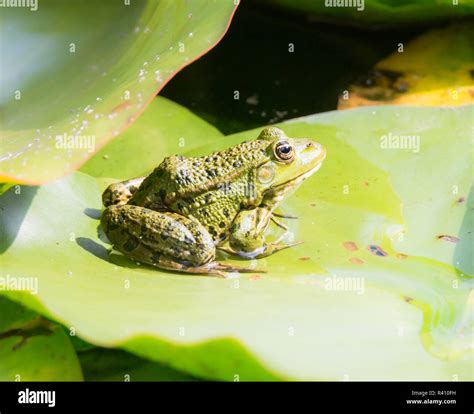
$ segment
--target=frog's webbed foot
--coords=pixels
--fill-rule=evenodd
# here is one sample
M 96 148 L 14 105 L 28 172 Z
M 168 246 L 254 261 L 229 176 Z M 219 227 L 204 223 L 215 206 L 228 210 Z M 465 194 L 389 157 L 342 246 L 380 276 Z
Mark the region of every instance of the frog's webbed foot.
M 164 257 L 160 257 L 158 261 L 154 265 L 163 269 L 168 270 L 200 275 L 216 276 L 222 278 L 226 278 L 227 274 L 232 272 L 247 273 L 264 273 L 264 270 L 247 268 L 243 267 L 229 265 L 214 261 L 201 265 L 194 265 L 182 263 L 173 259 Z
M 219 271 L 225 272 L 252 273 L 266 273 L 266 270 L 243 267 L 231 265 L 226 264 L 218 262 L 214 262 L 210 263 L 210 265 L 216 266 L 213 268 Z

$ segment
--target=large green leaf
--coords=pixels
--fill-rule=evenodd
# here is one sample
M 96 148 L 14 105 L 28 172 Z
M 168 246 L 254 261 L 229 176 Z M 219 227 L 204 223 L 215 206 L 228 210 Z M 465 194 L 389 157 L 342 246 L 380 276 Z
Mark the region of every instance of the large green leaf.
M 0 300 L 0 381 L 82 381 L 82 374 L 76 354 L 68 336 L 61 327 L 49 321 L 2 296 Z M 14 283 L 12 279 L 4 279 L 2 285 Z
M 226 279 L 175 274 L 141 266 L 113 253 L 109 256 L 106 244 L 97 237 L 102 181 L 80 173 L 40 188 L 12 189 L 0 198 L 3 223 L 1 273 L 38 276 L 39 290 L 35 297 L 24 292 L 6 292 L 9 296 L 70 327 L 75 328 L 79 336 L 96 345 L 122 348 L 200 377 L 230 380 L 293 378 L 318 379 L 430 379 L 434 380 L 473 379 L 471 345 L 472 322 L 469 310 L 469 288 L 473 271 L 469 253 L 472 245 L 471 149 L 469 135 L 473 106 L 455 108 L 375 107 L 327 113 L 293 120 L 281 126 L 291 136 L 309 136 L 327 146 L 328 156 L 321 170 L 284 203 L 283 210 L 300 218 L 289 223 L 295 240 L 305 240 L 303 244 L 257 262 L 269 273 Z M 218 140 L 192 152 L 206 153 L 256 136 L 257 129 Z M 135 147 L 136 153 L 123 152 L 123 164 L 132 158 L 147 158 L 147 134 L 133 137 L 143 144 Z M 395 149 L 395 135 L 419 135 L 407 149 Z M 387 135 L 393 137 L 389 148 L 381 140 Z M 108 176 L 98 162 L 97 175 Z M 137 164 L 133 175 L 142 174 L 142 167 Z M 149 116 L 149 129 L 158 127 Z M 169 153 L 163 148 L 157 159 Z
M 474 5 L 471 0 L 450 0 L 442 1 L 420 0 L 324 0 L 317 1 L 310 0 L 259 0 L 263 3 L 272 4 L 285 9 L 310 16 L 315 20 L 333 22 L 350 25 L 375 28 L 386 27 L 394 27 L 400 25 L 416 24 L 440 21 L 465 16 L 472 16 L 474 12 Z
M 0 49 L 2 54 L 0 84 L 0 112 L 2 143 L 0 151 L 0 181 L 35 184 L 50 181 L 76 169 L 112 138 L 118 135 L 132 123 L 156 94 L 174 74 L 200 56 L 216 44 L 226 31 L 236 6 L 233 0 L 134 0 L 130 2 L 107 0 L 98 2 L 94 0 L 40 0 L 36 12 L 24 7 L 2 8 L 0 16 Z

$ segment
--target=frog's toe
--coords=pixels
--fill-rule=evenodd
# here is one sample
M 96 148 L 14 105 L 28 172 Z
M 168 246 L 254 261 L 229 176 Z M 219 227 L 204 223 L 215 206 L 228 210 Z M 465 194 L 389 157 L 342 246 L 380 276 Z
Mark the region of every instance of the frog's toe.
M 286 214 L 279 212 L 273 212 L 272 215 L 273 216 L 286 219 L 298 219 L 298 216 L 297 216 Z
M 217 250 L 221 251 L 229 255 L 234 255 L 238 254 L 231 248 L 226 246 L 216 246 Z
M 273 222 L 279 227 L 286 231 L 290 231 L 289 230 L 288 226 L 287 226 L 278 220 L 274 217 L 272 216 L 271 218 L 272 222 Z
M 297 242 L 288 244 L 280 243 L 271 243 L 266 245 L 264 251 L 255 256 L 257 257 L 255 258 L 263 258 L 271 255 L 281 250 L 282 250 L 296 246 L 301 244 L 305 242 L 301 241 Z

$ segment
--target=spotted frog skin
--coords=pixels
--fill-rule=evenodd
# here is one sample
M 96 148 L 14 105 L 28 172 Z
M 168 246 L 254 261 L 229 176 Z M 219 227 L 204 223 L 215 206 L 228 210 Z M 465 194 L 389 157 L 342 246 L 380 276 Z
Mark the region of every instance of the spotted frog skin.
M 215 261 L 216 249 L 248 259 L 265 257 L 277 251 L 295 245 L 281 243 L 283 236 L 274 242 L 267 242 L 265 232 L 271 222 L 287 230 L 286 226 L 276 218 L 283 217 L 274 210 L 289 191 L 299 186 L 301 182 L 319 169 L 326 155 L 324 147 L 307 139 L 295 139 L 287 137 L 283 131 L 272 126 L 263 130 L 255 140 L 244 142 L 225 150 L 201 157 L 185 157 L 177 155 L 167 157 L 149 176 L 137 178 L 110 185 L 103 194 L 104 211 L 100 220 L 103 230 L 116 249 L 133 260 L 168 270 L 199 274 L 208 274 L 224 276 L 225 272 L 238 271 L 244 272 L 257 270 L 226 265 Z

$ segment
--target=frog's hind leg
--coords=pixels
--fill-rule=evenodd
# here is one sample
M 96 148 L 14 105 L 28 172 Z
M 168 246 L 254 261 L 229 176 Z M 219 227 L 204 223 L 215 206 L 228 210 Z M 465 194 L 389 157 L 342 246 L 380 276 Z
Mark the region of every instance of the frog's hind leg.
M 136 178 L 112 184 L 108 186 L 102 195 L 102 201 L 104 206 L 107 207 L 113 205 L 122 205 L 127 203 L 128 201 L 138 189 L 146 177 L 139 177 Z
M 160 212 L 134 205 L 109 206 L 104 212 L 101 219 L 101 224 L 105 233 L 116 249 L 121 252 L 127 257 L 142 263 L 169 270 L 197 274 L 208 274 L 220 276 L 224 276 L 224 272 L 238 271 L 257 272 L 253 269 L 240 268 L 219 263 L 214 261 L 216 250 L 212 237 L 204 227 L 196 221 L 173 212 Z

